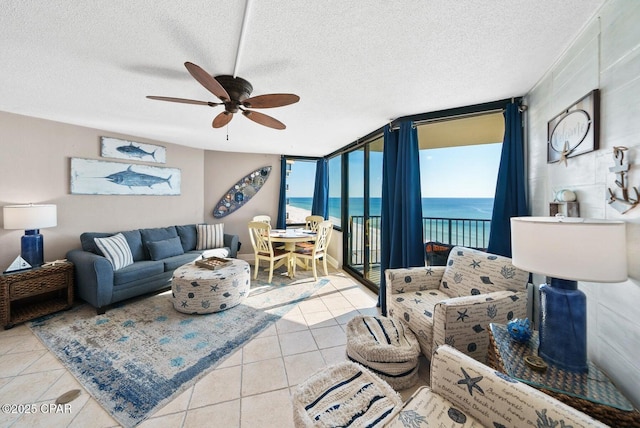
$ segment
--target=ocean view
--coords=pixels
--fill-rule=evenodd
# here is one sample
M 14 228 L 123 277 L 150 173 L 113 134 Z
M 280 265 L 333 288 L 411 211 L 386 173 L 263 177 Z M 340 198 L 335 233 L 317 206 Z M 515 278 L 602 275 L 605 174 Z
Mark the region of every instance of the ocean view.
M 480 248 L 485 248 L 488 242 L 493 205 L 493 198 L 422 198 L 422 217 L 428 219 L 445 219 L 443 220 L 432 220 L 423 222 L 423 237 L 425 241 L 434 241 Z M 312 198 L 300 198 L 290 197 L 289 206 L 294 215 L 290 217 L 290 223 L 303 223 L 305 212 L 310 214 L 312 205 Z M 373 248 L 379 248 L 378 235 L 380 224 L 381 198 L 372 198 L 370 210 L 371 222 L 369 228 L 374 241 Z M 349 216 L 354 218 L 351 224 L 355 231 L 362 230 L 364 198 L 351 198 L 349 206 Z M 340 198 L 329 198 L 329 219 L 339 226 L 340 212 Z M 363 237 L 361 232 L 353 233 L 353 248 L 359 248 L 363 245 L 358 241 Z M 373 259 L 377 261 L 377 255 L 372 255 Z M 354 252 L 358 258 L 359 249 Z
M 493 198 L 422 198 L 422 205 L 423 217 L 436 218 L 453 218 L 487 220 L 491 219 L 493 204 Z M 363 215 L 364 211 L 364 202 L 363 198 L 351 198 L 349 202 L 350 215 L 354 216 Z M 310 211 L 312 206 L 312 198 L 290 197 L 288 203 L 292 206 Z M 329 198 L 329 217 L 340 218 L 340 198 Z M 371 198 L 370 216 L 379 216 L 381 212 L 381 198 Z

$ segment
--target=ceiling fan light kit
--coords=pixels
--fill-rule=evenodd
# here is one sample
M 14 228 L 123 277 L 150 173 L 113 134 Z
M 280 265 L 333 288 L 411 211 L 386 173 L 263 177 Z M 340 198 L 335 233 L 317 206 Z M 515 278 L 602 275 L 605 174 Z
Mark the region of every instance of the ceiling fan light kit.
M 147 96 L 147 98 L 156 100 L 201 105 L 213 107 L 224 105 L 225 110 L 217 115 L 212 122 L 212 128 L 221 128 L 228 124 L 233 118 L 233 114 L 242 111 L 243 116 L 259 124 L 273 129 L 282 130 L 287 126 L 273 117 L 248 109 L 280 107 L 296 103 L 300 99 L 298 95 L 282 93 L 261 95 L 249 98 L 254 88 L 249 82 L 241 77 L 226 75 L 213 76 L 197 65 L 190 62 L 185 62 L 185 66 L 189 72 L 201 85 L 218 98 L 221 102 L 213 102 L 171 97 L 155 96 Z

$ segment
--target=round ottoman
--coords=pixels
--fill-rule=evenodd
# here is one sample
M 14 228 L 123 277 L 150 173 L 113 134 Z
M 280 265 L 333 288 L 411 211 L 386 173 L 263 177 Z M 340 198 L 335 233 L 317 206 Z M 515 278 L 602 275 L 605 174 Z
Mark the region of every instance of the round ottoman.
M 237 259 L 230 259 L 231 264 L 214 270 L 198 267 L 194 262 L 183 265 L 174 271 L 172 281 L 172 294 L 174 307 L 177 311 L 190 314 L 204 314 L 226 310 L 239 304 L 248 294 L 250 287 L 250 267 L 246 261 Z
M 347 324 L 346 335 L 347 339 L 346 352 L 350 359 L 363 365 L 387 382 L 396 390 L 402 390 L 414 385 L 418 378 L 418 370 L 420 349 L 419 344 L 414 334 L 400 321 L 394 318 L 367 316 L 360 315 L 351 319 Z
M 315 373 L 304 382 L 298 385 L 294 391 L 292 399 L 295 427 L 382 427 L 393 419 L 397 412 L 401 410 L 403 403 L 401 396 L 387 384 L 366 368 L 352 362 L 346 361 L 323 368 Z

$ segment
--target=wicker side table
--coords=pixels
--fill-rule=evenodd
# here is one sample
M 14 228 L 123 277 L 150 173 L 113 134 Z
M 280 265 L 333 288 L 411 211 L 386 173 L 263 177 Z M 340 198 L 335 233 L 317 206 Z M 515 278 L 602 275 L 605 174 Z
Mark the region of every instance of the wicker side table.
M 602 422 L 614 427 L 640 427 L 640 412 L 634 409 L 632 404 L 620 393 L 612 382 L 593 363 L 589 361 L 589 373 L 581 374 L 569 372 L 550 364 L 545 373 L 537 372 L 528 367 L 524 362 L 524 357 L 528 355 L 537 355 L 538 341 L 538 335 L 535 331 L 528 343 L 519 343 L 512 340 L 507 331 L 506 326 L 492 323 L 490 327 L 490 340 L 487 359 L 487 364 L 496 370 L 507 374 L 513 378 L 522 381 Z
M 6 330 L 19 323 L 69 308 L 73 305 L 73 264 L 67 262 L 11 273 L 7 273 L 0 276 L 0 321 Z

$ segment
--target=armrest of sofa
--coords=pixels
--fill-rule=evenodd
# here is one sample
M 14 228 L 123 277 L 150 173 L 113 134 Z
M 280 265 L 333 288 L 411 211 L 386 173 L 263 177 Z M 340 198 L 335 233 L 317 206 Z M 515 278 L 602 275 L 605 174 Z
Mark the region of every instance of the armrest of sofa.
M 75 282 L 77 288 L 78 296 L 89 303 L 94 307 L 99 309 L 109 304 L 112 300 L 114 275 L 112 264 L 104 257 L 93 253 L 77 249 L 68 252 L 66 258 L 74 264 Z
M 430 371 L 431 380 L 430 384 L 432 391 L 449 401 L 454 407 L 478 420 L 483 426 L 501 426 L 510 427 L 533 426 L 558 427 L 562 426 L 583 427 L 605 427 L 606 425 L 540 391 L 535 389 L 491 368 L 448 346 L 440 346 L 433 353 Z
M 436 266 L 434 267 L 421 267 L 405 268 L 389 269 L 385 270 L 387 294 L 396 294 L 406 292 L 417 291 L 431 289 L 438 289 L 445 269 L 445 266 Z
M 527 311 L 527 291 L 517 292 L 504 290 L 486 294 L 453 298 L 441 301 L 435 305 L 433 319 L 433 349 L 445 344 L 449 345 L 472 357 L 481 362 L 486 362 L 489 339 L 488 326 L 491 322 L 505 324 L 512 319 L 526 317 Z
M 224 234 L 224 246 L 230 248 L 230 252 L 229 257 L 234 258 L 236 258 L 238 249 L 239 242 L 239 238 L 238 235 L 226 234 Z

